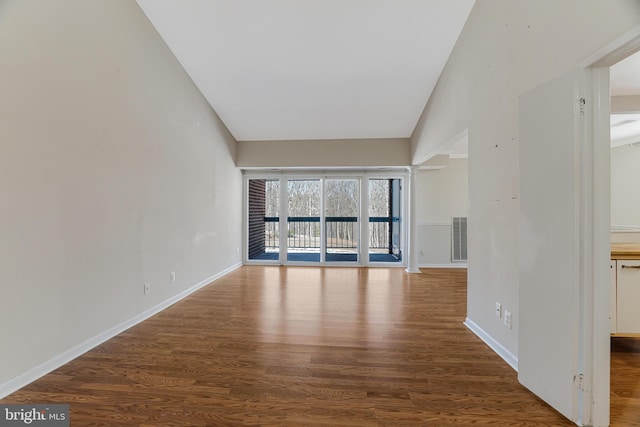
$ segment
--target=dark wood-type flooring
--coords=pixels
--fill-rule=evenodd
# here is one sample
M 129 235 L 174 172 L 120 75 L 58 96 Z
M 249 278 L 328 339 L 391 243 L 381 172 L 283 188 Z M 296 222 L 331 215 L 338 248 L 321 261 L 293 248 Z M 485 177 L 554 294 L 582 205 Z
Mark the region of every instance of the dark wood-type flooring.
M 423 270 L 423 274 L 408 274 L 401 269 L 368 268 L 264 267 L 246 265 L 160 313 L 0 401 L 4 403 L 67 403 L 71 405 L 71 426 L 215 426 L 238 425 L 293 426 L 440 426 L 473 424 L 479 426 L 556 426 L 573 425 L 518 383 L 515 372 L 462 324 L 466 311 L 466 270 Z M 613 348 L 612 412 L 615 426 L 640 425 L 639 341 L 615 340 Z

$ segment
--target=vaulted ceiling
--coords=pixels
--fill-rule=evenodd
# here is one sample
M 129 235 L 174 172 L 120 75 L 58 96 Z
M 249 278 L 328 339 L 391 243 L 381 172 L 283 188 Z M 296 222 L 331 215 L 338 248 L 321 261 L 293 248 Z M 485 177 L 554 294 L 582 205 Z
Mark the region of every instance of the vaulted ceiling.
M 405 138 L 411 135 L 475 1 L 473 0 L 137 0 L 140 6 L 208 101 L 238 141 L 374 138 Z

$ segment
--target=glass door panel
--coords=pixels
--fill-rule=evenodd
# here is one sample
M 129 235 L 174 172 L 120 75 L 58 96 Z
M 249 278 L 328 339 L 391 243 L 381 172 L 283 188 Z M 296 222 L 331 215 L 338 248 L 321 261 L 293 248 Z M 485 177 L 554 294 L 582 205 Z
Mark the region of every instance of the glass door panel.
M 391 262 L 398 263 L 402 262 L 401 241 L 401 180 L 397 178 L 370 178 L 369 183 L 369 262 Z
M 280 247 L 279 242 L 279 217 L 280 195 L 280 184 L 278 179 L 248 179 L 248 260 L 275 261 L 279 260 L 279 251 Z
M 326 179 L 325 184 L 325 218 L 324 222 L 325 228 L 325 262 L 358 262 L 359 240 L 359 202 L 360 198 L 359 189 L 359 181 L 355 179 Z
M 321 240 L 320 231 L 321 196 L 321 179 L 293 179 L 287 181 L 288 212 L 287 223 L 287 261 L 294 262 L 320 262 L 321 249 L 320 244 Z

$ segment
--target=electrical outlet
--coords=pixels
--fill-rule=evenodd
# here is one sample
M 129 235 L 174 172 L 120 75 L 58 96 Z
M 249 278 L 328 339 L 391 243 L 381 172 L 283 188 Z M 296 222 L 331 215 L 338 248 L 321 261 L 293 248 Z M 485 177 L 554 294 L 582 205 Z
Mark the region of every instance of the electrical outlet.
M 170 275 L 170 282 L 175 282 L 176 280 L 176 274 L 175 272 L 171 272 Z
M 151 288 L 150 284 L 146 283 L 144 285 L 144 294 L 146 295 L 150 293 L 151 292 Z
M 502 307 L 501 303 L 497 302 L 496 301 L 495 309 L 495 313 L 497 317 L 501 318 L 502 316 Z
M 511 329 L 512 327 L 512 316 L 510 311 L 506 310 L 504 312 L 504 323 L 507 328 Z

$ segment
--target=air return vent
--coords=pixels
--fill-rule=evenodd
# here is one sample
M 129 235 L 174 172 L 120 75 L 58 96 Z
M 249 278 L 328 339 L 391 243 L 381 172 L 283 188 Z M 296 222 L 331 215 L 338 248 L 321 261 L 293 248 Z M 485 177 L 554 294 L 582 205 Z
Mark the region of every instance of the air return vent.
M 452 261 L 467 261 L 467 217 L 452 217 Z

